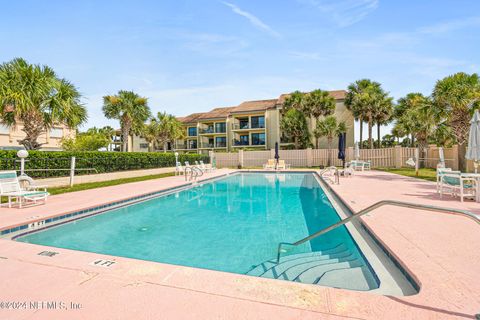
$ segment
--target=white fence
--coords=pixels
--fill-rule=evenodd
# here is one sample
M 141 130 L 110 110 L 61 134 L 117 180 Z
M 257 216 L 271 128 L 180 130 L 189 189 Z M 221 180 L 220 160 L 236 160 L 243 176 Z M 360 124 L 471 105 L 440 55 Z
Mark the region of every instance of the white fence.
M 327 166 L 329 157 L 331 160 L 331 165 L 342 166 L 342 161 L 338 159 L 338 149 L 303 149 L 301 150 L 279 150 L 280 159 L 282 159 L 293 167 L 310 167 Z M 397 147 L 378 149 L 361 149 L 359 160 L 370 160 L 373 167 L 404 167 L 407 160 L 414 157 L 415 153 L 415 148 L 402 147 L 396 146 Z M 246 167 L 260 167 L 267 162 L 268 159 L 273 159 L 275 154 L 274 150 L 255 151 L 240 151 L 233 153 L 215 153 L 217 167 L 235 167 L 239 166 Z M 435 168 L 439 161 L 439 156 L 438 147 L 434 146 L 430 146 L 427 150 L 426 156 L 424 162 L 427 167 Z M 457 146 L 450 148 L 444 148 L 446 165 L 454 169 L 458 169 Z M 352 147 L 346 149 L 346 161 L 354 160 L 354 148 Z

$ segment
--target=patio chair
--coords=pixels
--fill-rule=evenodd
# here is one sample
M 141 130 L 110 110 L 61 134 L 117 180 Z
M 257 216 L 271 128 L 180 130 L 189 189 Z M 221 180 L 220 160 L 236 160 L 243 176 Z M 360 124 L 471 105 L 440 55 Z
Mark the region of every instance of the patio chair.
M 455 197 L 458 196 L 460 197 L 460 201 L 463 202 L 465 197 L 475 197 L 476 195 L 477 188 L 475 179 L 470 177 L 464 177 L 460 174 L 456 173 L 444 173 L 441 178 L 440 197 L 443 197 L 444 189 L 448 189 L 450 194 Z
M 45 186 L 40 186 L 30 182 L 26 188 L 22 188 L 20 184 L 19 178 L 17 176 L 16 171 L 0 171 L 0 207 L 1 205 L 1 197 L 6 196 L 8 199 L 8 207 L 11 208 L 12 206 L 12 198 L 18 204 L 19 208 L 22 208 L 24 202 L 31 202 L 35 204 L 40 201 L 46 202 L 49 195 L 47 191 Z
M 454 171 L 450 168 L 444 168 L 440 167 L 436 169 L 436 177 L 437 189 L 437 193 L 441 193 L 440 192 L 441 179 L 444 174 L 459 174 L 462 172 L 458 171 Z
M 263 169 L 275 169 L 275 159 L 268 159 L 266 164 L 263 165 Z
M 359 171 L 364 171 L 365 168 L 364 163 L 365 162 L 357 160 L 353 160 L 350 162 L 350 166 L 356 171 L 361 170 Z
M 277 169 L 278 170 L 286 170 L 290 169 L 290 164 L 286 164 L 285 161 L 286 160 L 278 160 Z
M 203 161 L 197 162 L 199 161 L 195 161 L 196 164 L 198 168 L 204 172 L 208 172 L 212 170 L 204 164 Z
M 176 165 L 175 171 L 175 175 L 183 175 L 184 173 L 184 169 L 181 163 L 182 162 L 177 162 Z
M 371 170 L 371 160 L 366 160 L 368 161 L 363 161 L 363 170 Z
M 351 177 L 353 176 L 355 171 L 351 163 L 348 163 L 345 168 L 339 170 L 340 175 L 341 175 L 345 177 Z
M 205 164 L 203 160 L 200 161 L 200 166 L 205 168 L 209 171 L 213 171 L 217 168 L 215 168 L 210 164 Z

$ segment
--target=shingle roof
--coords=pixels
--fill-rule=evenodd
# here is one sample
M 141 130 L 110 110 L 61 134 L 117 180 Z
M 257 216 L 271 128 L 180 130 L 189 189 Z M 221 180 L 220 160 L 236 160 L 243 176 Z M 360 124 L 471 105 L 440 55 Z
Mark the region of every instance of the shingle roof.
M 235 108 L 236 107 L 218 107 L 220 108 L 216 108 L 208 112 L 204 113 L 197 118 L 197 120 L 203 120 L 212 119 L 225 118 L 230 114 L 231 110 Z
M 346 91 L 344 90 L 332 90 L 334 91 L 329 91 L 330 95 L 335 99 L 337 100 L 341 100 L 345 99 L 346 93 Z M 278 99 L 277 103 L 279 104 L 283 104 L 288 96 L 290 96 L 290 94 L 282 94 Z
M 178 118 L 177 118 L 180 122 L 185 123 L 191 123 L 196 122 L 198 118 L 204 114 L 205 113 L 194 113 L 187 116 Z
M 245 112 L 258 111 L 266 111 L 264 110 L 275 108 L 277 101 L 277 99 L 271 99 L 269 100 L 265 100 L 247 101 L 242 103 L 236 107 L 235 107 L 230 111 L 233 113 Z
M 177 117 L 178 120 L 183 123 L 192 123 L 196 122 L 200 120 L 210 120 L 229 117 L 228 116 L 233 113 L 240 113 L 245 112 L 264 111 L 270 109 L 276 108 L 277 105 L 283 104 L 285 100 L 290 94 L 281 94 L 278 99 L 270 99 L 264 100 L 248 101 L 244 102 L 237 106 L 231 107 L 224 107 L 216 108 L 208 112 L 200 113 L 194 113 L 184 117 Z M 329 91 L 331 96 L 335 99 L 340 100 L 345 99 L 346 94 L 346 90 L 336 90 L 332 91 Z

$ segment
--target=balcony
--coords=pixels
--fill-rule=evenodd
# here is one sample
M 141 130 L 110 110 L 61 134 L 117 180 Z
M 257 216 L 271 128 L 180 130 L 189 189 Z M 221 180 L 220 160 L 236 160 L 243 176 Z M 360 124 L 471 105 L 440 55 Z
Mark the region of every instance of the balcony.
M 177 144 L 176 149 L 181 150 L 193 150 L 197 149 L 197 144 Z
M 217 142 L 216 144 L 212 143 L 203 143 L 201 144 L 201 148 L 226 148 L 226 142 Z
M 222 134 L 226 133 L 226 129 L 224 128 L 215 128 L 217 129 L 212 128 L 208 128 L 204 129 L 205 128 L 200 128 L 199 131 L 200 134 Z
M 235 130 L 240 130 L 257 129 L 264 129 L 266 125 L 262 124 L 258 124 L 244 123 L 235 123 L 233 124 L 232 125 L 232 129 Z
M 261 146 L 265 146 L 265 141 L 256 141 L 251 143 L 248 141 L 244 141 L 235 139 L 232 141 L 232 145 L 236 147 L 237 146 L 252 147 Z

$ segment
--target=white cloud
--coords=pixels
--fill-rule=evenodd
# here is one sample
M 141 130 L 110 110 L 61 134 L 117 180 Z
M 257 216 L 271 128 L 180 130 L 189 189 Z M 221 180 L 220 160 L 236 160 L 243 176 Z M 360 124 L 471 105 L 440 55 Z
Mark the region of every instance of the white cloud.
M 461 19 L 448 21 L 418 29 L 418 32 L 424 34 L 441 34 L 450 32 L 465 28 L 471 27 L 480 26 L 480 16 L 470 17 Z
M 299 0 L 299 1 L 313 6 L 325 14 L 327 18 L 330 18 L 338 27 L 347 27 L 359 22 L 367 17 L 372 12 L 376 10 L 380 0 Z
M 231 8 L 233 12 L 245 18 L 255 27 L 269 34 L 274 37 L 279 38 L 281 37 L 281 35 L 253 14 L 243 10 L 234 4 L 227 2 L 221 2 L 225 5 Z

